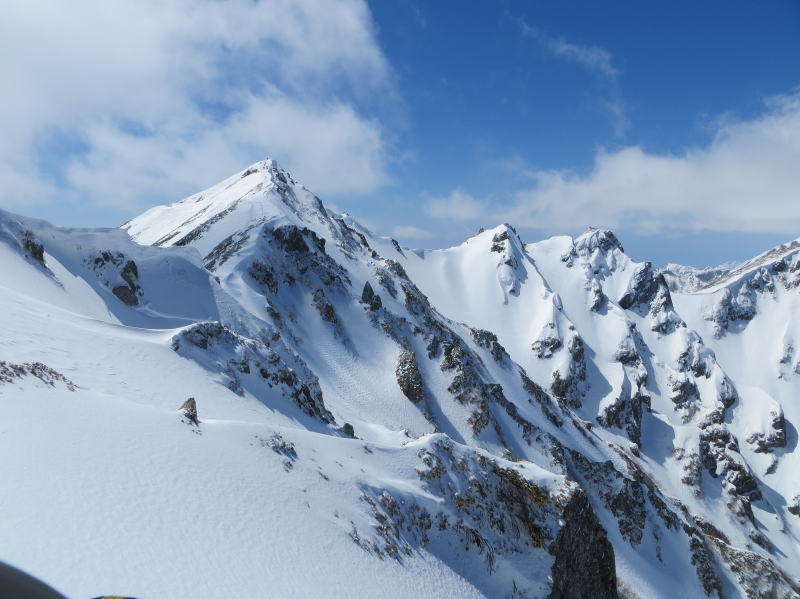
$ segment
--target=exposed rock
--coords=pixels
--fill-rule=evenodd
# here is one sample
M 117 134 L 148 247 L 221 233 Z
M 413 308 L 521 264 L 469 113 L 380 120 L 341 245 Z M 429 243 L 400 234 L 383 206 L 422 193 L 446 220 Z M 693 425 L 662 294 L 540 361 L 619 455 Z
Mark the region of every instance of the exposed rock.
M 22 241 L 23 248 L 31 258 L 43 265 L 44 265 L 44 248 L 42 244 L 38 242 L 33 232 L 28 230 L 24 233 Z
M 535 355 L 540 359 L 549 359 L 562 347 L 563 343 L 558 333 L 556 326 L 554 322 L 548 322 L 542 329 L 537 340 L 532 344 L 531 348 Z
M 366 281 L 361 296 L 361 302 L 369 307 L 371 311 L 378 311 L 382 306 L 382 301 L 379 295 L 376 294 L 368 281 Z
M 715 326 L 715 336 L 719 338 L 725 335 L 730 325 L 738 321 L 746 322 L 752 320 L 756 313 L 756 296 L 753 287 L 741 284 L 735 296 L 730 288 L 725 288 L 709 314 L 705 316 L 706 320 L 713 322 Z
M 553 377 L 550 389 L 557 398 L 564 401 L 569 405 L 576 408 L 582 406 L 582 397 L 585 390 L 586 370 L 586 365 L 583 340 L 576 334 L 572 334 L 567 347 L 570 357 L 566 368 L 564 372 L 557 370 L 553 373 Z
M 587 303 L 589 309 L 594 312 L 598 312 L 606 302 L 607 298 L 603 292 L 602 287 L 597 279 L 593 278 L 589 284 L 589 297 Z
M 317 247 L 320 251 L 324 251 L 324 239 L 319 238 L 314 232 L 306 228 L 301 229 L 293 225 L 286 225 L 272 230 L 272 235 L 282 248 L 288 252 L 298 253 L 309 252 L 310 248 L 306 241 L 306 236 L 310 236 L 314 241 Z
M 786 435 L 786 425 L 783 411 L 779 408 L 770 412 L 770 429 L 766 432 L 757 432 L 750 435 L 746 440 L 750 444 L 755 446 L 755 451 L 759 453 L 766 453 L 775 448 L 785 447 L 787 442 Z
M 59 372 L 40 362 L 31 362 L 19 364 L 4 361 L 0 361 L 0 384 L 7 384 L 12 383 L 17 379 L 21 379 L 27 376 L 32 376 L 51 387 L 55 387 L 56 383 L 61 383 L 70 391 L 75 391 L 77 387 L 72 381 Z
M 691 562 L 695 569 L 704 591 L 707 596 L 715 596 L 721 598 L 723 588 L 721 579 L 715 568 L 715 560 L 707 542 L 697 529 L 688 525 L 684 525 L 684 531 L 689 537 L 689 547 L 691 558 Z
M 418 364 L 414 352 L 409 350 L 403 350 L 399 356 L 396 368 L 396 379 L 401 390 L 408 399 L 415 403 L 420 402 L 424 397 L 424 387 Z
M 489 423 L 492 419 L 489 404 L 489 398 L 495 390 L 493 385 L 486 383 L 479 373 L 480 369 L 477 357 L 472 354 L 459 338 L 454 338 L 452 341 L 443 345 L 443 359 L 441 365 L 442 371 L 454 370 L 455 374 L 447 389 L 461 405 L 469 405 L 474 407 L 467 421 L 471 426 L 475 435 L 479 434 Z
M 675 404 L 676 409 L 685 409 L 689 410 L 689 417 L 694 413 L 690 408 L 693 402 L 699 399 L 699 392 L 696 383 L 684 374 L 671 378 L 670 384 L 672 393 L 670 397 L 671 401 Z
M 753 552 L 739 549 L 718 541 L 717 546 L 723 558 L 744 590 L 748 599 L 797 599 L 800 595 L 800 587 L 775 565 L 771 560 Z
M 322 290 L 323 289 L 316 289 L 313 294 L 313 304 L 319 313 L 322 319 L 333 324 L 338 324 L 338 320 L 334 306 L 327 298 Z
M 485 330 L 471 328 L 470 331 L 472 337 L 476 344 L 485 349 L 489 349 L 494 360 L 499 363 L 505 362 L 509 357 L 504 347 L 498 342 L 498 338 L 495 334 Z
M 635 306 L 644 304 L 649 305 L 659 288 L 659 283 L 663 281 L 665 288 L 667 283 L 663 279 L 663 275 L 655 275 L 652 266 L 651 262 L 644 262 L 636 268 L 632 276 L 628 289 L 624 295 L 619 299 L 618 304 L 624 309 L 629 309 Z
M 793 498 L 790 504 L 787 509 L 792 514 L 796 516 L 800 516 L 800 494 L 796 494 Z
M 607 427 L 615 427 L 625 430 L 630 440 L 638 446 L 641 442 L 641 424 L 643 409 L 650 406 L 651 397 L 638 389 L 633 395 L 628 388 L 623 388 L 620 394 L 612 404 L 608 405 L 597 419 L 600 424 Z
M 624 365 L 630 365 L 640 363 L 641 360 L 635 344 L 631 336 L 625 336 L 620 343 L 617 348 L 614 355 L 614 359 Z
M 595 515 L 584 491 L 578 490 L 574 494 L 562 513 L 561 518 L 564 522 L 549 550 L 555 557 L 552 573 L 553 584 L 549 599 L 574 599 L 591 597 L 595 599 L 614 599 L 618 598 L 615 564 L 615 557 L 613 547 L 607 538 L 606 532 Z
M 505 246 L 503 242 L 509 239 L 509 231 L 506 229 L 501 232 L 494 235 L 492 239 L 492 245 L 489 251 L 501 253 L 505 250 Z
M 199 425 L 198 415 L 196 401 L 195 399 L 190 397 L 181 405 L 180 409 L 187 420 L 191 424 L 195 425 Z
M 120 252 L 101 251 L 90 263 L 95 270 L 105 275 L 107 285 L 113 285 L 111 291 L 120 301 L 129 306 L 135 306 L 139 304 L 139 297 L 142 292 L 138 282 L 139 274 L 137 265 L 133 260 L 129 260 Z
M 249 266 L 248 271 L 251 277 L 261 284 L 265 289 L 274 294 L 278 292 L 278 280 L 274 270 L 271 266 L 258 262 L 254 262 Z
M 196 361 L 210 370 L 218 370 L 223 376 L 228 388 L 241 396 L 246 389 L 262 401 L 268 404 L 277 396 L 282 396 L 290 400 L 307 415 L 326 423 L 334 423 L 333 415 L 326 408 L 318 380 L 299 357 L 283 345 L 279 336 L 268 336 L 259 340 L 243 337 L 218 322 L 202 322 L 186 328 L 172 338 L 172 349 L 185 357 Z

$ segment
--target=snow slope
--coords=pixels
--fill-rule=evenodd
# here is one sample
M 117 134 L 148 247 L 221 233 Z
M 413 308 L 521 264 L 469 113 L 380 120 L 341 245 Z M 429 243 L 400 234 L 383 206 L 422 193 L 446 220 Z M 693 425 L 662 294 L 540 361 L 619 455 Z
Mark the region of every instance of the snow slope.
M 673 265 L 663 273 L 628 258 L 616 236 L 600 229 L 525 245 L 510 224 L 481 232 L 456 248 L 415 251 L 373 234 L 349 216 L 335 214 L 273 161 L 265 160 L 182 202 L 153 208 L 117 230 L 64 229 L 0 211 L 0 452 L 0 559 L 38 576 L 72 598 L 118 593 L 144 597 L 316 596 L 719 597 L 798 597 L 800 486 L 795 455 L 800 332 L 794 324 L 800 276 L 796 241 L 744 263 L 701 273 Z M 196 398 L 200 422 L 180 406 Z

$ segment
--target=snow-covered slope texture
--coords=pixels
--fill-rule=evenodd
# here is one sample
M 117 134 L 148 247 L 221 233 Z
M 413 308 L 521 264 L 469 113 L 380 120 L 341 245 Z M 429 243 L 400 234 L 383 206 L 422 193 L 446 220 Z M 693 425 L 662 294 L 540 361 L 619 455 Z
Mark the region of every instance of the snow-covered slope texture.
M 602 230 L 525 245 L 510 224 L 482 232 L 454 249 L 418 252 L 373 234 L 346 215 L 336 214 L 269 159 L 181 202 L 152 209 L 116 230 L 68 230 L 0 211 L 0 452 L 0 559 L 30 572 L 73 598 L 119 593 L 135 596 L 206 597 L 484 596 L 489 597 L 797 597 L 800 488 L 795 460 L 800 335 L 793 321 L 799 275 L 795 243 L 741 264 L 703 272 L 675 266 L 664 272 L 628 259 L 614 234 Z

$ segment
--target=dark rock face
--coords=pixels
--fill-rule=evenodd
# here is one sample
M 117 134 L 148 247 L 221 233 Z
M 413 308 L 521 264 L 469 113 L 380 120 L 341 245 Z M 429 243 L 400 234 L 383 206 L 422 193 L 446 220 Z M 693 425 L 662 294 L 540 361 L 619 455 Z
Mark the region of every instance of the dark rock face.
M 44 265 L 44 249 L 42 244 L 37 241 L 34 235 L 31 231 L 26 231 L 23 237 L 22 244 L 25 250 L 31 258 L 43 265 Z
M 112 289 L 112 293 L 121 301 L 125 304 L 129 306 L 133 306 L 138 305 L 138 298 L 136 294 L 130 287 L 126 286 L 117 286 Z
M 94 269 L 98 271 L 107 272 L 111 269 L 116 269 L 124 284 L 115 285 L 112 289 L 112 293 L 121 301 L 128 306 L 135 306 L 139 304 L 139 297 L 142 293 L 141 288 L 138 282 L 139 276 L 139 272 L 136 263 L 132 260 L 126 260 L 126 257 L 121 253 L 117 252 L 101 251 L 94 259 L 91 263 Z
M 585 352 L 583 340 L 577 335 L 573 335 L 566 346 L 570 356 L 569 364 L 564 374 L 557 370 L 553 374 L 553 379 L 551 383 L 551 391 L 558 399 L 565 402 L 570 406 L 577 408 L 581 407 L 583 394 L 585 390 L 586 372 Z
M 369 282 L 366 282 L 362 291 L 361 302 L 369 307 L 371 311 L 378 311 L 382 306 L 382 301 L 379 295 L 375 294 L 373 289 Z
M 489 251 L 495 252 L 502 253 L 505 248 L 503 242 L 509 239 L 509 234 L 508 230 L 505 230 L 500 233 L 494 235 L 492 241 L 492 245 Z
M 424 391 L 423 382 L 415 355 L 412 351 L 407 350 L 403 350 L 400 355 L 396 368 L 396 378 L 399 386 L 404 395 L 410 400 L 415 403 L 420 402 L 424 396 Z
M 645 262 L 634 272 L 629 289 L 618 302 L 623 309 L 628 309 L 639 304 L 648 304 L 655 296 L 660 284 L 666 285 L 662 275 L 654 275 L 651 262 Z
M 598 520 L 588 501 L 585 491 L 579 490 L 571 498 L 561 517 L 564 523 L 549 551 L 556 557 L 552 572 L 553 585 L 548 599 L 574 599 L 591 597 L 595 599 L 614 599 L 618 598 L 615 565 L 615 557 L 613 547 L 607 538 L 606 532 Z
M 499 363 L 503 362 L 508 358 L 508 354 L 502 345 L 500 344 L 496 335 L 488 331 L 480 329 L 470 329 L 471 335 L 476 344 L 485 349 L 489 349 L 494 360 Z
M 304 253 L 310 251 L 309 245 L 306 243 L 306 239 L 310 239 L 311 243 L 316 247 L 318 251 L 324 252 L 325 244 L 325 239 L 318 237 L 316 233 L 306 228 L 301 229 L 293 225 L 288 225 L 271 230 L 274 238 L 285 251 L 293 253 Z
M 313 299 L 313 304 L 318 311 L 323 320 L 330 323 L 335 324 L 339 322 L 333 305 L 327 298 L 321 289 L 314 290 Z

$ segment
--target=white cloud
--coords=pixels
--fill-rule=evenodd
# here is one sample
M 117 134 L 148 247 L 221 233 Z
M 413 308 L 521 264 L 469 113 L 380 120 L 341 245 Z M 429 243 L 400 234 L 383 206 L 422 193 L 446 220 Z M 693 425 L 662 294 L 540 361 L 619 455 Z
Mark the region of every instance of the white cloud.
M 479 220 L 485 215 L 485 206 L 480 202 L 468 194 L 459 189 L 455 189 L 448 196 L 439 198 L 433 198 L 429 200 L 426 207 L 426 211 L 431 217 L 444 220 L 449 220 L 462 221 L 466 222 Z
M 386 179 L 386 137 L 380 126 L 366 111 L 373 96 L 394 97 L 391 70 L 376 41 L 372 19 L 364 0 L 79 0 L 20 0 L 7 3 L 0 25 L 0 69 L 6 81 L 0 99 L 0 172 L 4 188 L 1 202 L 17 206 L 72 197 L 139 208 L 156 201 L 178 198 L 269 155 L 279 160 L 319 193 L 360 193 L 373 190 Z
M 614 151 L 599 151 L 590 172 L 584 175 L 568 171 L 541 171 L 536 174 L 536 186 L 517 194 L 515 205 L 503 217 L 520 226 L 553 230 L 578 231 L 589 225 L 637 228 L 646 233 L 664 233 L 686 231 L 766 232 L 800 235 L 800 92 L 770 99 L 766 112 L 750 121 L 723 120 L 717 123 L 714 138 L 707 146 L 690 148 L 675 155 L 649 153 L 637 145 Z
M 567 41 L 562 37 L 554 37 L 537 28 L 530 25 L 523 19 L 518 20 L 524 36 L 536 39 L 543 48 L 555 56 L 582 66 L 602 77 L 612 80 L 616 80 L 620 74 L 618 70 L 613 64 L 612 54 L 603 48 L 593 45 L 585 45 Z
M 557 57 L 579 64 L 596 73 L 611 80 L 615 80 L 619 75 L 619 71 L 613 66 L 611 54 L 606 50 L 597 46 L 589 46 L 568 42 L 562 38 L 552 38 L 540 34 L 538 38 L 544 47 Z
M 406 226 L 396 226 L 393 230 L 393 236 L 403 239 L 429 239 L 434 237 L 435 235 L 431 232 L 412 225 Z
M 625 133 L 628 123 L 625 106 L 619 87 L 620 70 L 614 65 L 612 54 L 604 48 L 594 45 L 585 45 L 568 41 L 562 37 L 554 37 L 539 29 L 530 25 L 523 19 L 518 20 L 524 37 L 534 38 L 544 50 L 557 58 L 579 65 L 599 78 L 606 88 L 607 97 L 601 100 L 601 105 L 607 112 L 612 122 L 616 136 L 621 136 Z

